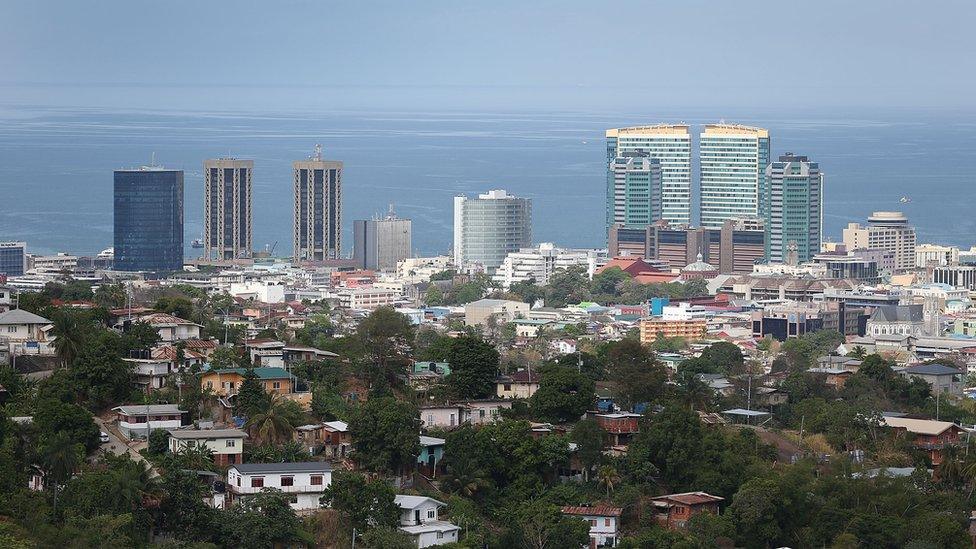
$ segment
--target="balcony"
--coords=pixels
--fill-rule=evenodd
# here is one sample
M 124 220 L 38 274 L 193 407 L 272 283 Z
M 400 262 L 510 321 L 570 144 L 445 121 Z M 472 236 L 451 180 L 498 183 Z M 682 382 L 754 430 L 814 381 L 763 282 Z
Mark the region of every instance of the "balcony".
M 266 485 L 262 487 L 253 487 L 248 484 L 247 486 L 239 486 L 228 484 L 229 490 L 236 494 L 243 495 L 256 494 L 267 488 L 279 490 L 284 493 L 292 494 L 307 493 L 316 493 L 323 492 L 327 486 L 326 484 L 318 485 L 306 485 L 278 486 Z

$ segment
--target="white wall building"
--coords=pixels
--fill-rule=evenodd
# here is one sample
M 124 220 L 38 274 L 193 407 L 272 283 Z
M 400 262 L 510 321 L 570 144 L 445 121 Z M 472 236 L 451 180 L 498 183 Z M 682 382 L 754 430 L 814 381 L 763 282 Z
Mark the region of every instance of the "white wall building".
M 371 310 L 378 307 L 392 305 L 402 297 L 401 293 L 394 290 L 379 288 L 347 288 L 338 290 L 335 294 L 339 301 L 339 306 L 345 308 Z
M 297 511 L 310 511 L 320 508 L 320 499 L 332 480 L 332 466 L 327 462 L 293 462 L 295 463 L 240 464 L 232 466 L 227 470 L 227 487 L 230 504 L 261 492 L 264 488 L 273 488 L 281 491 L 289 498 L 290 506 Z
M 531 199 L 518 197 L 509 194 L 503 190 L 492 190 L 473 199 L 466 196 L 458 196 L 454 198 L 454 264 L 461 269 L 482 269 L 492 275 L 508 254 L 531 245 L 532 233 Z
M 691 151 L 692 147 L 689 126 L 680 124 L 658 124 L 606 130 L 608 164 L 623 153 L 641 151 L 658 160 L 661 168 L 661 218 L 674 224 L 691 224 L 691 190 L 692 184 Z
M 499 325 L 510 322 L 517 318 L 526 318 L 530 309 L 529 304 L 521 302 L 498 299 L 482 299 L 464 305 L 465 317 L 465 326 L 484 325 L 489 317 L 495 316 Z
M 229 292 L 232 296 L 247 299 L 251 298 L 263 303 L 280 303 L 285 301 L 285 287 L 283 283 L 275 281 L 269 281 L 247 280 L 248 281 L 231 283 Z
M 608 262 L 606 250 L 588 249 L 568 249 L 558 248 L 552 243 L 541 243 L 538 247 L 524 248 L 516 252 L 509 253 L 496 271 L 492 278 L 506 289 L 516 282 L 526 282 L 533 279 L 537 285 L 543 286 L 548 284 L 550 276 L 557 270 L 579 265 L 586 269 L 587 275 L 590 279 L 597 269 Z
M 907 218 L 900 212 L 889 212 L 879 211 L 872 214 L 868 219 L 868 224 L 865 228 L 857 223 L 851 223 L 843 231 L 843 240 L 848 250 L 869 249 L 890 251 L 894 254 L 895 264 L 895 269 L 900 271 L 914 269 L 917 263 L 916 254 L 916 235 L 915 228 L 908 224 Z
M 721 228 L 725 221 L 730 219 L 762 217 L 760 198 L 764 194 L 766 186 L 766 169 L 770 159 L 770 139 L 768 130 L 740 125 L 719 123 L 705 126 L 699 140 L 700 170 L 700 196 L 701 226 L 707 228 Z
M 460 528 L 452 523 L 445 521 L 438 520 L 438 510 L 447 504 L 426 496 L 396 495 L 395 502 L 401 509 L 400 524 L 400 530 L 411 536 L 415 540 L 418 548 L 422 548 L 458 542 Z
M 172 453 L 179 453 L 187 449 L 198 448 L 205 448 L 211 452 L 215 464 L 222 466 L 241 464 L 244 440 L 247 436 L 245 432 L 239 429 L 180 429 L 178 430 L 170 430 L 169 448 Z
M 943 266 L 956 264 L 959 262 L 960 252 L 959 248 L 952 246 L 944 246 L 933 244 L 918 244 L 915 250 L 915 263 L 917 268 L 923 268 L 930 265 Z

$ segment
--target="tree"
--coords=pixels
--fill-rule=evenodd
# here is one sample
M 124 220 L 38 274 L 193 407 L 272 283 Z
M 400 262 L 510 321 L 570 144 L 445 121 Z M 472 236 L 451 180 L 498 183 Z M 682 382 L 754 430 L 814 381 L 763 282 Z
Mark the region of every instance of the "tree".
M 273 394 L 262 411 L 258 410 L 247 418 L 245 425 L 249 431 L 257 440 L 274 444 L 278 444 L 291 439 L 291 435 L 294 431 L 294 426 L 290 420 L 286 404 L 279 395 Z
M 498 373 L 499 359 L 499 352 L 479 338 L 471 336 L 463 336 L 453 339 L 447 359 L 451 366 L 451 375 L 447 377 L 447 382 L 456 397 L 464 399 L 491 397 L 495 392 L 495 379 Z
M 604 486 L 606 490 L 606 496 L 608 500 L 612 491 L 620 479 L 618 472 L 612 465 L 602 465 L 597 472 L 597 479 L 600 485 Z
M 74 311 L 69 309 L 58 309 L 58 313 L 54 316 L 51 332 L 51 336 L 55 338 L 53 344 L 57 356 L 62 367 L 66 367 L 72 364 L 76 357 L 80 354 L 91 331 L 91 326 L 78 314 Z
M 37 402 L 36 411 L 33 417 L 33 423 L 37 429 L 41 440 L 47 439 L 63 433 L 72 444 L 80 444 L 87 450 L 93 450 L 99 445 L 99 430 L 93 419 L 92 414 L 80 406 L 53 399 L 45 399 Z
M 149 454 L 158 456 L 166 453 L 169 449 L 169 443 L 170 435 L 168 431 L 164 429 L 155 429 L 150 433 L 148 441 L 147 450 Z
M 199 481 L 196 474 L 178 469 L 167 469 L 161 478 L 161 487 L 163 495 L 160 506 L 161 527 L 178 539 L 185 541 L 216 541 L 220 536 L 222 528 L 219 518 L 219 511 L 204 503 L 204 484 Z
M 235 412 L 238 416 L 249 417 L 262 411 L 267 409 L 270 404 L 271 398 L 258 381 L 257 376 L 252 369 L 248 369 L 244 374 L 244 378 L 238 390 L 238 393 L 235 398 Z
M 404 372 L 408 363 L 407 356 L 414 339 L 414 330 L 409 318 L 390 307 L 377 307 L 370 315 L 359 323 L 356 334 L 366 351 L 366 357 L 379 371 L 375 374 L 391 382 L 399 374 Z
M 859 345 L 855 345 L 852 349 L 848 354 L 848 356 L 855 359 L 862 360 L 867 356 L 867 351 L 863 346 Z
M 415 360 L 422 361 L 443 362 L 448 360 L 451 346 L 454 339 L 446 335 L 442 335 L 433 329 L 429 328 L 422 328 L 417 331 L 415 338 Z
M 328 315 L 318 314 L 312 316 L 306 321 L 304 326 L 296 331 L 295 335 L 295 339 L 304 345 L 316 347 L 324 343 L 324 340 L 333 336 L 335 329 Z
M 871 379 L 881 382 L 889 381 L 894 376 L 893 363 L 876 354 L 871 354 L 864 358 L 857 372 L 866 376 Z
M 608 352 L 609 378 L 615 385 L 615 396 L 619 400 L 618 404 L 625 408 L 632 408 L 635 404 L 650 402 L 662 395 L 667 377 L 666 367 L 657 360 L 651 353 L 636 340 L 625 339 L 611 344 Z
M 429 306 L 438 306 L 443 304 L 444 300 L 444 295 L 441 289 L 437 285 L 431 284 L 426 290 L 424 294 L 424 303 Z
M 746 482 L 735 495 L 729 509 L 732 519 L 736 526 L 739 540 L 748 547 L 767 547 L 774 543 L 780 538 L 781 532 L 777 517 L 780 506 L 778 499 L 779 488 L 776 482 L 768 479 L 755 478 Z
M 594 275 L 590 285 L 592 294 L 599 296 L 605 296 L 611 300 L 619 294 L 620 285 L 626 280 L 631 278 L 630 274 L 615 266 L 604 270 L 598 274 Z
M 367 528 L 373 526 L 394 528 L 398 525 L 400 510 L 395 501 L 396 493 L 391 485 L 382 480 L 367 480 L 362 474 L 338 471 L 333 475 L 331 484 L 327 487 L 321 499 L 321 503 L 345 514 L 356 529 L 360 532 L 365 532 Z
M 539 500 L 535 500 L 522 505 L 518 512 L 517 524 L 519 528 L 524 546 L 533 549 L 559 549 L 586 546 L 589 542 L 589 525 L 581 519 L 563 515 L 558 507 Z
M 542 373 L 538 390 L 531 396 L 530 401 L 534 415 L 542 420 L 560 423 L 578 420 L 593 404 L 595 397 L 594 392 L 595 388 L 593 380 L 578 372 L 573 368 L 556 365 L 552 365 L 545 368 Z
M 85 453 L 83 445 L 73 440 L 68 432 L 63 431 L 57 433 L 46 440 L 40 449 L 40 461 L 44 476 L 45 487 L 51 489 L 53 493 L 55 510 L 57 509 L 58 501 L 58 496 L 62 486 L 70 480 L 73 473 L 83 461 Z
M 400 473 L 414 466 L 420 450 L 418 434 L 420 430 L 419 412 L 414 405 L 388 397 L 370 398 L 354 415 L 349 427 L 355 450 L 354 458 L 359 464 L 372 471 L 391 473 Z
M 556 271 L 550 276 L 549 283 L 546 288 L 545 299 L 547 305 L 551 307 L 563 307 L 571 303 L 579 303 L 590 299 L 589 284 L 584 268 L 580 266 L 575 266 Z
M 229 525 L 229 536 L 228 545 L 236 547 L 272 548 L 280 544 L 287 545 L 296 542 L 310 541 L 308 534 L 303 531 L 301 522 L 288 502 L 288 496 L 276 490 L 266 489 L 243 500 L 231 510 L 229 519 L 225 523 Z
M 143 321 L 139 321 L 129 325 L 122 335 L 121 340 L 120 351 L 123 357 L 128 357 L 131 350 L 140 350 L 149 349 L 155 346 L 161 339 L 157 330 L 152 327 L 149 323 Z
M 182 319 L 190 319 L 194 311 L 194 305 L 192 301 L 186 297 L 164 296 L 157 300 L 153 308 L 157 311 L 167 313 Z
M 700 358 L 704 361 L 713 365 L 716 371 L 728 374 L 737 374 L 742 372 L 744 364 L 744 357 L 741 350 L 737 345 L 725 341 L 721 341 L 713 344 L 705 348 L 702 353 Z
M 576 423 L 570 433 L 570 439 L 577 444 L 577 456 L 583 468 L 584 478 L 588 482 L 590 472 L 604 460 L 603 449 L 603 444 L 605 432 L 595 419 L 588 418 Z
M 122 401 L 131 393 L 132 383 L 132 367 L 120 357 L 120 339 L 118 335 L 106 330 L 100 330 L 90 337 L 85 346 L 74 361 L 70 369 L 72 379 L 77 383 L 79 393 L 92 409 L 98 410 Z
M 367 531 L 363 536 L 363 545 L 364 549 L 415 549 L 417 546 L 416 542 L 409 536 L 396 528 L 390 527 L 375 527 Z
M 578 352 L 576 353 L 570 353 L 562 356 L 556 361 L 560 365 L 570 367 L 577 369 L 594 381 L 598 381 L 605 380 L 607 376 L 607 369 L 603 360 L 596 355 L 586 352 Z

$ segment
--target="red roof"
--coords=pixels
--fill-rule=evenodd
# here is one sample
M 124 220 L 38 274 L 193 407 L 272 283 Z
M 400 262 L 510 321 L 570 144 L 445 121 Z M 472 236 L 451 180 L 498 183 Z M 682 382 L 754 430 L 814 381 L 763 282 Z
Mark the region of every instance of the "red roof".
M 633 279 L 640 284 L 663 283 L 673 282 L 681 276 L 672 273 L 657 271 L 659 272 L 643 272 L 633 276 Z
M 187 349 L 216 349 L 218 346 L 218 341 L 215 339 L 189 339 L 183 341 L 184 347 Z
M 613 507 L 606 505 L 599 505 L 595 506 L 566 506 L 561 508 L 562 514 L 585 516 L 611 516 L 618 517 L 622 515 L 623 508 L 617 507 Z
M 508 375 L 507 377 L 511 379 L 512 381 L 522 383 L 538 383 L 540 378 L 540 377 L 537 373 L 526 370 L 521 370 Z
M 652 266 L 639 257 L 617 257 L 612 259 L 604 266 L 597 270 L 597 274 L 601 273 L 614 267 L 619 268 L 632 276 L 644 273 L 661 272 Z
M 651 498 L 655 501 L 659 500 L 678 503 L 691 506 L 709 503 L 716 503 L 725 500 L 722 497 L 714 496 L 704 492 L 687 492 L 689 493 L 670 494 Z

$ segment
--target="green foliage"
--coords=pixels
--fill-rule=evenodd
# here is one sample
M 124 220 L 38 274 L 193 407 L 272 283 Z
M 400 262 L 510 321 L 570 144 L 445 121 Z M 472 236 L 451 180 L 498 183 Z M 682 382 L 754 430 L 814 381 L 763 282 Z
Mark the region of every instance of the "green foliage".
M 366 318 L 361 321 L 357 327 L 356 335 L 365 350 L 366 367 L 371 370 L 370 377 L 373 382 L 382 379 L 390 383 L 399 375 L 405 373 L 409 362 L 410 347 L 414 340 L 414 328 L 408 317 L 390 307 L 378 307 Z
M 366 532 L 362 538 L 362 547 L 365 549 L 414 549 L 417 547 L 416 543 L 411 537 L 395 528 L 391 527 L 375 527 Z
M 422 328 L 417 331 L 415 338 L 415 351 L 414 356 L 417 361 L 421 361 L 444 362 L 448 360 L 451 346 L 454 339 L 449 336 L 440 334 L 432 328 Z
M 163 296 L 157 300 L 153 308 L 157 311 L 167 313 L 182 319 L 188 320 L 193 316 L 194 308 L 193 301 L 185 297 Z
M 287 496 L 279 491 L 266 488 L 259 493 L 242 501 L 231 509 L 225 523 L 228 529 L 226 543 L 235 547 L 271 548 L 281 544 L 308 541 L 309 535 L 303 531 L 301 521 L 289 505 Z
M 576 454 L 583 468 L 585 480 L 589 480 L 589 474 L 604 461 L 603 451 L 605 432 L 595 419 L 589 418 L 576 423 L 570 433 L 569 438 L 578 445 Z
M 744 357 L 739 347 L 732 343 L 723 341 L 715 343 L 704 349 L 700 357 L 705 362 L 712 365 L 714 371 L 729 375 L 735 375 L 743 372 L 744 364 Z
M 252 370 L 248 370 L 245 374 L 244 378 L 238 390 L 238 394 L 234 397 L 235 413 L 240 417 L 250 417 L 267 409 L 270 404 L 271 396 L 266 393 L 263 386 L 258 380 L 256 375 Z
M 95 449 L 99 443 L 99 430 L 93 419 L 92 414 L 80 406 L 53 399 L 47 399 L 37 403 L 37 407 L 33 417 L 33 423 L 38 433 L 39 438 L 43 440 L 59 434 L 64 434 L 72 444 L 79 444 L 89 451 Z
M 667 380 L 667 371 L 665 366 L 653 356 L 651 352 L 636 340 L 625 339 L 608 346 L 607 359 L 610 380 L 615 384 L 615 397 L 618 405 L 626 409 L 636 404 L 651 402 L 660 397 L 664 391 L 664 385 Z
M 132 383 L 132 370 L 130 365 L 122 360 L 120 354 L 121 343 L 118 334 L 105 330 L 99 330 L 87 340 L 84 347 L 70 366 L 69 371 L 80 398 L 92 409 L 100 410 L 123 401 L 131 393 Z
M 584 546 L 589 543 L 589 525 L 580 518 L 563 515 L 558 507 L 540 500 L 525 503 L 519 509 L 517 515 L 517 524 L 523 546 L 532 549 L 559 549 Z
M 130 351 L 149 349 L 158 344 L 161 339 L 157 331 L 151 325 L 146 322 L 139 321 L 132 323 L 122 335 L 120 339 L 120 353 L 122 357 L 128 357 Z
M 169 451 L 169 443 L 170 435 L 168 431 L 164 429 L 156 429 L 150 433 L 147 446 L 147 451 L 152 455 L 162 455 Z
M 322 505 L 331 507 L 347 515 L 352 525 L 360 532 L 366 531 L 368 527 L 382 527 L 395 528 L 399 521 L 400 510 L 394 501 L 396 493 L 391 485 L 381 480 L 367 480 L 362 474 L 338 471 L 333 475 L 331 484 L 327 487 L 321 499 Z
M 161 476 L 160 485 L 163 495 L 159 508 L 162 527 L 178 540 L 185 542 L 218 541 L 221 535 L 223 526 L 220 520 L 221 512 L 207 505 L 202 499 L 205 494 L 206 486 L 200 482 L 194 473 L 178 469 L 169 469 Z
M 552 365 L 545 368 L 542 373 L 538 390 L 532 395 L 530 402 L 534 416 L 542 420 L 559 423 L 577 420 L 591 407 L 595 399 L 593 380 L 579 372 L 574 368 L 556 365 Z
M 245 424 L 251 435 L 258 441 L 274 444 L 280 444 L 290 439 L 297 425 L 302 424 L 303 413 L 296 403 L 282 399 L 277 395 L 271 395 L 262 409 L 252 409 Z
M 499 352 L 479 338 L 472 336 L 464 336 L 453 339 L 447 359 L 451 366 L 451 374 L 446 380 L 457 398 L 485 398 L 495 394 L 495 379 L 498 373 L 499 359 Z
M 356 451 L 353 455 L 357 463 L 369 470 L 390 473 L 402 472 L 414 466 L 420 450 L 418 434 L 420 429 L 419 413 L 416 406 L 390 397 L 370 398 L 354 415 L 349 425 L 349 429 Z

